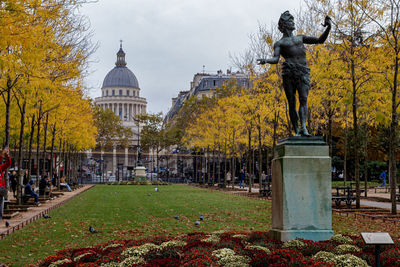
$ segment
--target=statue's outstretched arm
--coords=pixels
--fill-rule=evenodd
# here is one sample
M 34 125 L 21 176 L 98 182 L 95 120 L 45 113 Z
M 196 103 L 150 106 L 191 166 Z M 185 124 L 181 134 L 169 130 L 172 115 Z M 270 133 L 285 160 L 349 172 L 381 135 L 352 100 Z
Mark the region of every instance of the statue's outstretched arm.
M 266 59 L 257 59 L 257 64 L 262 65 L 267 64 L 265 63 L 273 64 L 277 64 L 279 62 L 280 54 L 280 46 L 278 42 L 274 44 L 274 54 L 272 58 Z
M 303 43 L 308 44 L 320 44 L 324 43 L 328 36 L 331 29 L 331 18 L 328 16 L 325 17 L 325 23 L 322 25 L 327 27 L 326 28 L 325 30 L 319 38 L 308 36 L 303 36 Z

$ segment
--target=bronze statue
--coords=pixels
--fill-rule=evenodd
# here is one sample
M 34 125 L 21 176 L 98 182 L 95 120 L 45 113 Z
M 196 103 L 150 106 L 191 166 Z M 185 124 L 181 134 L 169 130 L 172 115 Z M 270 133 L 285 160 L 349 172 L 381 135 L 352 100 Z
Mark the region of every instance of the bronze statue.
M 258 64 L 277 64 L 281 54 L 285 61 L 283 62 L 282 75 L 283 85 L 288 102 L 289 108 L 289 116 L 295 132 L 295 136 L 303 135 L 304 136 L 310 136 L 306 128 L 307 112 L 307 98 L 310 87 L 310 70 L 307 66 L 306 53 L 304 44 L 322 44 L 326 40 L 331 29 L 331 20 L 327 15 L 325 18 L 325 22 L 323 26 L 327 27 L 323 33 L 319 38 L 302 35 L 293 36 L 293 31 L 295 28 L 294 19 L 288 10 L 281 15 L 278 24 L 279 30 L 283 33 L 283 37 L 274 44 L 274 54 L 272 58 L 266 59 L 257 59 Z M 301 126 L 299 130 L 298 124 L 299 116 L 296 110 L 296 91 L 298 91 L 300 104 L 299 109 Z

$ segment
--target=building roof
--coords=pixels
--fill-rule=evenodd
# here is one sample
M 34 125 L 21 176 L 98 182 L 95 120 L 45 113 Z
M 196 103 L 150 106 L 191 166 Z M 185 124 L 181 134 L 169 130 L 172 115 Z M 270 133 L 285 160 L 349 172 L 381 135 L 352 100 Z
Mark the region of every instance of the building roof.
M 126 87 L 139 88 L 138 80 L 134 74 L 130 69 L 126 67 L 125 54 L 126 53 L 122 50 L 122 44 L 117 54 L 117 60 L 116 65 L 106 76 L 103 82 L 102 88 L 109 87 Z

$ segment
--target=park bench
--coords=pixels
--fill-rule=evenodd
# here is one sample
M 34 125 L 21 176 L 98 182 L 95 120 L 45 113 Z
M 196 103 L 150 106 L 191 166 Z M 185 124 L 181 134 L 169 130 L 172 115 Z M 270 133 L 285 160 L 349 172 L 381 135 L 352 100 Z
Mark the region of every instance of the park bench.
M 340 207 L 341 202 L 343 201 L 345 202 L 347 207 L 351 207 L 351 203 L 356 200 L 356 198 L 354 194 L 355 191 L 353 190 L 351 186 L 346 186 L 344 187 L 336 187 L 336 195 L 332 196 L 332 201 L 334 201 L 336 205 L 336 207 Z
M 259 190 L 260 195 L 262 195 L 264 197 L 270 197 L 272 192 L 271 188 L 271 184 L 272 183 L 263 181 L 260 189 Z
M 12 218 L 18 215 L 19 213 L 19 211 L 12 211 L 4 210 L 2 217 L 3 219 L 7 219 L 7 220 Z

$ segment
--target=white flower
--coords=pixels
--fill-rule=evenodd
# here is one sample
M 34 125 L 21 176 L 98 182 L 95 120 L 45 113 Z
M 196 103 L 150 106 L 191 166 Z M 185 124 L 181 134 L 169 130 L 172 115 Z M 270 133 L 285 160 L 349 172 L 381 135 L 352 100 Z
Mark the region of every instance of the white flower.
M 145 261 L 142 257 L 138 256 L 132 256 L 134 257 L 130 257 L 126 259 L 119 264 L 120 267 L 126 267 L 136 264 L 145 263 Z
M 351 254 L 344 254 L 346 255 L 342 255 L 336 256 L 336 266 L 341 267 L 368 267 L 368 265 L 366 261 L 358 257 Z
M 177 240 L 173 240 L 165 242 L 160 245 L 161 248 L 172 247 L 185 246 L 187 243 L 183 241 Z
M 78 261 L 82 258 L 87 255 L 94 254 L 91 252 L 86 252 L 88 253 L 84 253 L 80 255 L 79 255 L 73 259 L 75 260 L 73 261 Z
M 49 267 L 56 267 L 65 263 L 68 263 L 72 261 L 69 259 L 61 259 L 63 260 L 59 260 L 50 264 Z
M 297 240 L 292 240 L 285 242 L 282 246 L 282 248 L 301 248 L 305 246 L 305 243 L 303 241 Z
M 361 249 L 356 246 L 353 245 L 344 244 L 337 246 L 335 249 L 335 253 L 339 254 L 343 254 L 348 252 L 361 251 Z
M 264 251 L 268 254 L 269 254 L 272 252 L 266 247 L 254 245 L 250 245 L 245 247 L 247 249 L 255 249 Z
M 132 257 L 134 256 L 139 257 L 144 255 L 148 252 L 153 249 L 159 248 L 160 247 L 156 245 L 151 243 L 147 243 L 140 246 L 137 246 L 129 248 L 125 250 L 121 253 L 124 256 Z
M 212 255 L 216 257 L 217 259 L 217 264 L 222 265 L 220 266 L 235 267 L 249 266 L 248 264 L 250 260 L 246 257 L 238 255 L 235 255 L 235 253 L 232 249 L 226 248 L 221 248 L 223 249 L 219 249 L 212 252 Z
M 336 255 L 334 253 L 323 251 L 321 251 L 317 253 L 311 258 L 319 260 L 326 262 L 336 263 Z
M 102 249 L 103 251 L 109 248 L 113 247 L 117 247 L 122 246 L 122 244 L 116 243 L 112 243 L 106 246 Z
M 201 240 L 201 241 L 206 242 L 214 243 L 218 243 L 220 239 L 221 238 L 217 237 L 219 236 L 214 234 L 212 235 L 207 238 Z
M 331 240 L 337 242 L 345 244 L 345 243 L 347 244 L 351 244 L 353 241 L 350 237 L 344 236 L 340 234 L 336 234 L 331 237 Z

